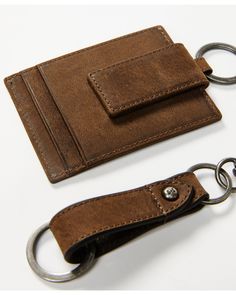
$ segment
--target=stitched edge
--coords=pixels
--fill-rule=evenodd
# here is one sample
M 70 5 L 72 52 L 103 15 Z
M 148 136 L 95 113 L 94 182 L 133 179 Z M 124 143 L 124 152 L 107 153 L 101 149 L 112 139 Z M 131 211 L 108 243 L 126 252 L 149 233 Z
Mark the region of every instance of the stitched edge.
M 98 161 L 108 157 L 115 153 L 124 152 L 132 148 L 134 148 L 142 144 L 145 144 L 150 143 L 155 140 L 161 139 L 164 135 L 168 136 L 166 135 L 174 134 L 179 131 L 186 130 L 186 128 L 195 127 L 201 126 L 201 124 L 209 122 L 220 117 L 220 113 L 215 107 L 212 103 L 208 105 L 206 101 L 207 106 L 216 114 L 207 117 L 203 119 L 197 120 L 193 122 L 176 127 L 162 132 L 150 137 L 143 139 L 140 140 L 134 143 L 126 145 L 122 147 L 94 158 L 88 161 L 87 160 L 87 164 L 91 164 Z M 205 98 L 209 99 L 211 98 L 207 97 Z
M 186 195 L 189 196 L 190 193 L 192 189 L 192 186 L 189 185 L 185 183 L 179 182 L 181 181 L 174 181 L 170 183 L 174 186 L 176 185 L 180 185 L 186 187 L 187 189 Z M 170 212 L 178 207 L 184 202 L 180 201 L 182 202 L 175 203 L 177 204 L 171 207 L 167 210 L 164 210 L 164 208 L 160 205 L 162 204 L 158 201 L 160 206 L 163 208 L 164 212 L 162 213 L 166 214 Z M 151 189 L 151 188 L 155 186 L 152 184 L 148 185 L 150 186 L 150 190 L 153 194 L 154 197 L 155 195 L 155 199 L 157 202 L 158 198 L 158 195 L 157 197 Z
M 207 93 L 203 90 L 202 94 L 205 98 L 204 102 L 205 102 L 206 106 L 214 112 L 214 115 L 209 116 L 203 119 L 198 120 L 191 122 L 187 124 L 184 124 L 175 128 L 167 130 L 153 136 L 149 137 L 145 139 L 142 139 L 134 143 L 127 145 L 115 150 L 104 154 L 100 156 L 96 157 L 92 159 L 87 162 L 89 164 L 95 162 L 104 158 L 114 153 L 120 152 L 128 150 L 133 147 L 139 146 L 142 143 L 148 143 L 163 137 L 163 135 L 168 135 L 173 133 L 173 134 L 178 131 L 181 131 L 186 129 L 186 127 L 194 127 L 201 126 L 201 124 L 206 123 L 214 119 L 221 118 L 221 114 Z
M 67 120 L 64 116 L 58 104 L 54 99 L 54 94 L 51 88 L 48 84 L 48 79 L 43 70 L 44 69 L 38 66 L 37 65 L 37 70 L 39 73 L 43 81 L 46 88 L 47 88 L 52 100 L 55 105 L 57 110 L 61 116 L 65 125 L 66 128 L 72 139 L 72 140 L 74 143 L 78 153 L 81 159 L 81 163 L 83 167 L 87 167 L 85 165 L 85 163 L 87 160 L 79 140 L 74 134 L 74 132 L 70 127 L 68 124 Z M 79 166 L 77 165 L 76 165 L 77 167 Z
M 12 90 L 12 94 L 15 100 L 15 101 L 18 105 L 17 109 L 18 111 L 21 115 L 24 120 L 24 121 L 28 128 L 28 132 L 29 132 L 37 147 L 38 151 L 41 156 L 41 160 L 44 164 L 50 174 L 51 178 L 53 179 L 57 179 L 57 177 L 62 176 L 68 176 L 68 173 L 78 168 L 82 168 L 86 166 L 82 165 L 76 165 L 72 167 L 67 169 L 63 169 L 62 173 L 57 173 L 53 172 L 52 168 L 49 164 L 45 156 L 45 154 L 42 147 L 41 141 L 40 141 L 38 136 L 36 136 L 29 117 L 29 112 L 22 111 L 24 108 L 20 102 L 20 101 L 16 95 L 15 91 L 15 87 L 12 86 L 10 89 Z M 49 136 L 51 140 L 51 136 L 49 134 Z M 42 121 L 41 117 L 40 118 Z M 62 164 L 63 166 L 63 161 Z
M 178 43 L 174 43 L 174 44 L 169 45 L 165 47 L 160 48 L 144 54 L 127 59 L 111 65 L 105 67 L 94 71 L 88 74 L 91 75 L 93 75 L 92 76 L 102 71 L 111 71 L 109 70 L 117 67 L 121 67 L 132 62 L 136 60 L 142 59 L 150 56 L 161 52 L 164 51 L 174 48 L 184 48 L 183 44 Z
M 122 151 L 128 151 L 130 148 L 135 147 L 143 143 L 148 143 L 154 140 L 159 138 L 163 135 L 173 133 L 184 128 L 187 124 L 167 131 L 138 141 L 132 144 L 125 145 L 123 147 L 104 154 L 87 161 L 87 165 L 91 164 L 102 159 L 105 159 L 108 155 L 108 157 L 113 154 L 118 153 Z M 158 26 L 150 28 L 144 30 L 133 33 L 96 45 L 83 49 L 49 61 L 38 65 L 45 65 L 58 60 L 66 58 L 75 54 L 78 54 L 85 51 L 99 47 L 111 42 L 117 41 L 121 39 L 130 37 L 144 32 L 150 30 L 158 30 L 169 45 L 172 42 L 168 35 L 166 34 L 161 26 Z M 75 166 L 63 171 L 60 173 L 52 173 L 51 169 L 42 150 L 38 145 L 41 145 L 39 141 L 31 130 L 32 138 L 35 142 L 38 147 L 38 152 L 40 153 L 42 161 L 44 162 L 45 166 L 50 174 L 52 180 L 56 180 L 60 177 L 65 176 L 71 176 L 69 175 L 78 171 L 76 171 L 79 167 Z M 195 122 L 189 124 L 189 127 L 196 126 L 201 123 L 206 123 L 211 120 L 219 117 L 220 113 L 213 103 L 209 97 L 205 95 L 205 91 L 204 94 L 207 99 L 206 103 L 208 103 L 207 106 L 212 109 L 215 114 L 204 119 L 195 121 Z M 17 76 L 21 76 L 21 74 L 32 70 L 38 66 L 35 66 L 10 76 L 4 80 L 8 84 L 10 89 L 12 89 L 12 79 Z M 21 111 L 22 117 L 25 117 L 25 112 Z M 33 129 L 28 126 L 29 130 Z M 27 125 L 30 125 L 28 120 Z M 17 100 L 15 94 L 14 96 Z
M 35 98 L 34 91 L 31 87 L 30 83 L 28 81 L 27 75 L 23 74 L 22 73 L 21 77 L 25 85 L 27 90 L 31 97 L 32 102 L 35 106 L 40 118 L 45 126 L 49 135 L 50 136 L 53 143 L 54 144 L 58 154 L 64 164 L 64 168 L 63 170 L 69 171 L 72 167 L 75 168 L 81 168 L 85 167 L 84 162 L 84 158 L 76 144 L 75 140 L 67 126 L 65 121 L 57 105 L 52 97 L 51 92 L 44 80 L 43 78 L 42 81 L 48 92 L 48 94 L 51 98 L 52 102 L 54 105 L 62 120 L 62 122 L 67 130 L 69 135 L 70 135 L 71 139 L 75 146 L 75 148 L 79 156 L 81 162 L 79 164 L 69 165 L 67 160 L 65 157 L 66 152 L 64 151 L 63 153 L 61 146 L 59 145 L 54 133 L 54 129 L 48 123 L 48 121 L 38 102 L 37 98 Z M 42 78 L 42 74 L 38 68 L 35 69 L 39 76 Z
M 165 40 L 168 44 L 172 43 L 172 41 L 170 37 L 166 34 L 162 26 L 157 26 L 156 28 L 159 30 Z
M 22 118 L 27 126 L 30 134 L 36 145 L 41 156 L 41 159 L 45 166 L 48 170 L 51 175 L 54 175 L 54 172 L 53 172 L 51 167 L 49 166 L 44 154 L 40 140 L 38 140 L 37 136 L 36 136 L 29 119 L 29 113 L 21 110 L 25 109 L 22 106 L 22 105 L 18 99 L 15 92 L 15 86 L 14 88 L 12 84 L 11 91 L 12 89 L 12 94 L 15 99 L 15 103 L 16 101 L 18 105 L 17 111 L 21 114 Z
M 120 110 L 130 108 L 128 107 L 134 106 L 140 103 L 145 101 L 149 101 L 155 98 L 157 98 L 163 95 L 171 93 L 171 92 L 181 90 L 187 87 L 198 85 L 205 82 L 206 86 L 208 84 L 207 80 L 200 69 L 193 60 L 193 64 L 195 64 L 197 70 L 202 77 L 201 79 L 190 80 L 187 82 L 177 85 L 179 86 L 174 86 L 161 91 L 155 90 L 154 94 L 146 96 L 137 99 L 127 104 L 126 102 L 118 107 L 112 106 L 112 102 L 107 96 L 102 88 L 101 84 L 102 83 L 98 81 L 99 77 L 98 76 L 96 80 L 96 75 L 101 72 L 111 72 L 111 69 L 118 68 L 122 67 L 134 62 L 134 61 L 146 59 L 153 55 L 158 54 L 163 51 L 169 50 L 173 48 L 181 48 L 186 49 L 182 44 L 171 44 L 169 46 L 157 49 L 139 56 L 136 56 L 127 60 L 122 61 L 118 63 L 99 69 L 93 72 L 88 74 L 89 78 L 94 82 L 96 89 L 101 95 L 104 99 L 107 104 L 107 108 L 113 113 L 115 113 Z
M 204 100 L 204 101 L 209 109 L 211 109 L 214 113 L 214 115 L 209 116 L 203 119 L 197 120 L 193 122 L 176 127 L 157 134 L 156 135 L 139 140 L 131 144 L 125 145 L 120 148 L 114 150 L 110 152 L 105 153 L 90 160 L 86 162 L 88 166 L 93 164 L 101 160 L 110 159 L 108 158 L 114 154 L 120 155 L 118 154 L 124 152 L 125 152 L 137 147 L 142 146 L 142 144 L 146 144 L 150 143 L 155 142 L 155 140 L 161 139 L 163 136 L 167 136 L 173 134 L 174 134 L 179 131 L 186 130 L 186 128 L 196 127 L 201 126 L 205 123 L 206 124 L 214 119 L 219 119 L 221 118 L 221 114 L 213 103 L 210 98 L 204 90 L 203 95 L 205 96 L 206 100 Z M 66 169 L 65 171 L 56 175 L 55 178 L 65 175 L 67 175 L 67 170 Z M 71 173 L 76 172 L 77 167 L 73 168 L 73 167 L 69 169 L 68 168 L 68 172 Z
M 165 183 L 177 184 L 188 187 L 187 191 L 186 192 L 180 202 L 177 202 L 175 206 L 170 207 L 166 212 L 162 212 L 161 210 L 160 214 L 151 214 L 143 217 L 130 219 L 130 220 L 108 226 L 103 227 L 93 231 L 88 234 L 79 236 L 78 238 L 69 244 L 67 247 L 68 250 L 70 247 L 84 239 L 97 233 L 100 232 L 106 231 L 111 229 L 114 228 L 120 227 L 125 225 L 143 221 L 153 218 L 158 217 L 166 216 L 166 214 L 176 209 L 177 208 L 181 207 L 182 204 L 185 203 L 188 198 L 190 194 L 191 188 L 190 186 L 185 184 L 186 183 L 167 181 L 163 181 L 165 182 L 158 183 L 157 186 L 158 186 Z M 146 188 L 146 187 L 147 186 L 143 187 Z
M 134 106 L 143 102 L 149 102 L 160 97 L 161 96 L 167 95 L 173 92 L 177 92 L 180 90 L 184 90 L 190 88 L 188 87 L 197 86 L 201 86 L 204 82 L 207 86 L 207 81 L 203 78 L 198 80 L 186 82 L 181 85 L 161 91 L 159 91 L 155 93 L 150 96 L 146 96 L 133 101 L 131 103 L 127 104 L 120 105 L 119 107 L 112 107 L 112 103 L 111 102 L 107 97 L 101 87 L 101 86 L 94 77 L 90 76 L 97 88 L 97 90 L 102 96 L 106 102 L 107 104 L 107 108 L 113 113 L 115 113 L 120 110 L 125 110 L 129 108 L 130 107 Z
M 85 205 L 88 203 L 95 202 L 108 198 L 118 197 L 118 196 L 122 195 L 122 196 L 127 194 L 135 192 L 142 191 L 145 189 L 148 189 L 148 187 L 151 187 L 155 185 L 161 185 L 169 183 L 172 183 L 177 180 L 189 174 L 189 172 L 186 172 L 169 179 L 161 181 L 156 182 L 152 184 L 145 185 L 141 187 L 133 189 L 126 191 L 115 193 L 99 197 L 89 199 L 69 206 L 62 210 L 53 217 L 50 222 L 50 226 L 54 224 L 57 219 L 61 216 L 67 213 L 75 208 Z
M 100 43 L 95 45 L 84 48 L 71 53 L 67 54 L 61 56 L 42 63 L 19 72 L 10 76 L 6 78 L 6 81 L 13 79 L 14 77 L 30 71 L 37 67 L 38 66 L 45 66 L 49 64 L 57 61 L 63 59 L 65 59 L 71 56 L 78 54 L 84 53 L 84 52 L 92 50 L 120 40 L 123 39 L 131 37 L 150 31 L 154 31 L 159 30 L 165 40 L 169 45 L 171 41 L 172 40 L 169 40 L 167 35 L 164 32 L 162 26 L 155 26 L 150 28 L 149 28 L 139 31 L 132 33 L 127 34 L 123 36 L 115 38 L 114 39 L 103 42 Z
M 214 115 L 209 116 L 206 118 L 195 121 L 188 124 L 185 124 L 175 128 L 168 130 L 165 131 L 153 136 L 143 139 L 142 139 L 131 144 L 126 145 L 122 147 L 94 158 L 88 161 L 87 162 L 88 165 L 103 159 L 110 158 L 108 157 L 112 155 L 120 152 L 124 152 L 136 147 L 142 144 L 146 144 L 163 137 L 165 135 L 174 134 L 175 132 L 184 130 L 187 127 L 193 127 L 198 126 L 204 123 L 206 123 L 214 119 L 221 117 L 221 114 L 213 103 L 208 95 L 204 90 L 203 93 L 204 97 L 205 95 L 206 100 L 204 100 L 208 108 L 210 108 L 214 113 Z M 56 174 L 52 175 L 51 176 L 52 179 L 58 179 L 56 178 L 63 176 L 67 176 L 69 172 L 70 173 L 76 172 L 76 168 L 81 168 L 81 166 L 75 166 Z M 51 170 L 47 164 L 46 165 L 47 162 L 44 156 L 44 154 L 39 147 L 38 144 L 39 143 L 32 130 L 30 127 L 32 136 L 38 147 L 40 154 L 41 154 L 45 164 L 49 171 Z M 22 112 L 23 117 L 24 117 L 26 117 L 24 112 Z M 25 118 L 25 121 L 26 119 L 29 126 L 30 122 Z
M 157 197 L 152 190 L 150 185 L 147 185 L 147 189 L 151 194 L 153 198 L 156 203 L 158 208 L 159 208 L 161 213 L 163 214 L 167 214 L 166 213 L 164 209 L 161 205 L 160 202 Z
M 40 119 L 43 121 L 43 125 L 45 126 L 50 138 L 52 142 L 55 147 L 56 151 L 57 152 L 59 156 L 63 166 L 63 170 L 67 170 L 69 168 L 66 160 L 63 153 L 62 153 L 58 143 L 50 127 L 50 126 L 42 113 L 40 106 L 40 105 L 37 100 L 37 99 L 33 98 L 35 97 L 34 92 L 29 83 L 27 79 L 27 76 L 23 75 L 21 75 L 21 77 L 25 85 L 26 89 L 30 96 L 33 104 L 34 105 L 36 110 L 39 115 Z M 29 121 L 28 120 L 30 126 L 32 126 Z

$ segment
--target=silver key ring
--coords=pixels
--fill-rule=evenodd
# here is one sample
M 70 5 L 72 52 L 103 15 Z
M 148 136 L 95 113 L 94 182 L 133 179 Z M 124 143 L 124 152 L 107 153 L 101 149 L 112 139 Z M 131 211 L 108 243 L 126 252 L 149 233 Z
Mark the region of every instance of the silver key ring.
M 231 163 L 230 162 L 234 164 L 233 174 L 236 176 L 236 158 L 230 157 L 232 158 L 227 158 L 220 161 L 217 165 L 215 172 L 215 176 L 218 183 L 221 187 L 225 189 L 227 185 L 225 183 L 222 179 L 220 175 L 220 170 L 221 170 L 223 165 L 227 163 Z M 232 187 L 232 193 L 235 193 L 236 191 L 236 187 Z
M 196 54 L 196 58 L 199 58 L 203 56 L 206 52 L 214 49 L 218 49 L 228 51 L 234 53 L 232 54 L 236 54 L 236 48 L 235 46 L 224 43 L 214 42 L 216 43 L 210 43 L 205 45 L 200 48 Z M 209 80 L 215 83 L 220 84 L 226 85 L 235 84 L 236 82 L 236 76 L 228 77 L 222 77 L 216 76 L 212 74 L 207 74 L 209 75 L 206 75 Z
M 49 229 L 49 223 L 46 223 L 37 229 L 30 238 L 27 244 L 26 253 L 28 262 L 32 270 L 41 278 L 47 281 L 55 283 L 62 282 L 64 282 L 72 280 L 80 276 L 86 272 L 86 271 L 92 267 L 95 261 L 95 248 L 91 248 L 90 252 L 88 253 L 83 262 L 79 264 L 76 268 L 69 272 L 64 273 L 62 274 L 50 273 L 44 269 L 38 264 L 36 256 L 37 245 L 39 240 L 43 233 Z
M 214 205 L 220 203 L 224 201 L 229 197 L 232 192 L 232 182 L 231 178 L 227 172 L 223 169 L 221 168 L 219 171 L 219 173 L 224 179 L 226 183 L 225 187 L 224 187 L 226 190 L 224 194 L 222 196 L 215 198 L 202 201 L 202 204 L 207 205 Z M 217 167 L 218 166 L 213 164 L 207 163 L 200 163 L 190 167 L 187 171 L 189 172 L 193 172 L 200 169 L 210 169 L 216 171 Z

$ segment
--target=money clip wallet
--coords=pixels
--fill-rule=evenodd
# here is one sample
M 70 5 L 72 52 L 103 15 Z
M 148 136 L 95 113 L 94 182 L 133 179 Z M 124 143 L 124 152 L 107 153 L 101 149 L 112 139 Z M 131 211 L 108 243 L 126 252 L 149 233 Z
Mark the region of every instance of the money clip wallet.
M 30 139 L 35 149 L 49 180 L 54 183 L 86 170 L 101 163 L 146 146 L 215 122 L 221 119 L 221 114 L 205 90 L 209 83 L 205 74 L 211 72 L 210 68 L 204 58 L 193 59 L 182 44 L 174 44 L 162 26 L 156 26 L 59 57 L 25 70 L 6 78 L 5 82 Z

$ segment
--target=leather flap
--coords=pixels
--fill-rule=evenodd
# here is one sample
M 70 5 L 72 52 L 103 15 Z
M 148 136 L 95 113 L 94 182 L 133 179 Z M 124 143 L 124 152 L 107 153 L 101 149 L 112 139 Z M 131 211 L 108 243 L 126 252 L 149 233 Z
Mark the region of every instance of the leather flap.
M 150 52 L 141 56 L 134 57 L 130 59 L 114 64 L 102 69 L 89 73 L 88 78 L 92 87 L 96 92 L 109 115 L 113 117 L 117 116 L 123 113 L 136 108 L 165 99 L 179 93 L 198 87 L 207 87 L 209 83 L 200 67 L 194 60 L 182 44 L 172 44 L 172 45 Z

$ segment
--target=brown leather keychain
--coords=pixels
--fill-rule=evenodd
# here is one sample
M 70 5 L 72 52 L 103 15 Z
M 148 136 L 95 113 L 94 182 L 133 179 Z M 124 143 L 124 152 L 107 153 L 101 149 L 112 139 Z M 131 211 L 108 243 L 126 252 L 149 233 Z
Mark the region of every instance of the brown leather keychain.
M 236 187 L 232 187 L 232 177 L 221 167 L 226 163 L 233 163 L 234 166 L 233 173 L 236 177 L 236 158 L 228 158 L 221 161 L 216 165 L 205 163 L 195 165 L 188 169 L 188 171 L 174 176 L 162 181 L 158 181 L 138 188 L 86 200 L 72 205 L 62 210 L 53 217 L 50 222 L 42 226 L 32 235 L 27 245 L 27 259 L 33 271 L 40 277 L 45 280 L 52 282 L 65 282 L 76 278 L 83 274 L 92 267 L 97 258 L 155 227 L 159 226 L 178 218 L 197 211 L 207 205 L 217 204 L 226 200 L 231 194 L 236 192 Z M 41 235 L 48 229 L 50 229 L 58 243 L 66 261 L 70 263 L 79 264 L 75 269 L 70 272 L 63 274 L 52 274 L 43 269 L 38 263 L 36 259 L 37 244 Z M 225 189 L 225 193 L 220 197 L 212 199 L 202 186 L 193 172 L 201 168 L 214 170 L 216 179 L 219 185 Z

